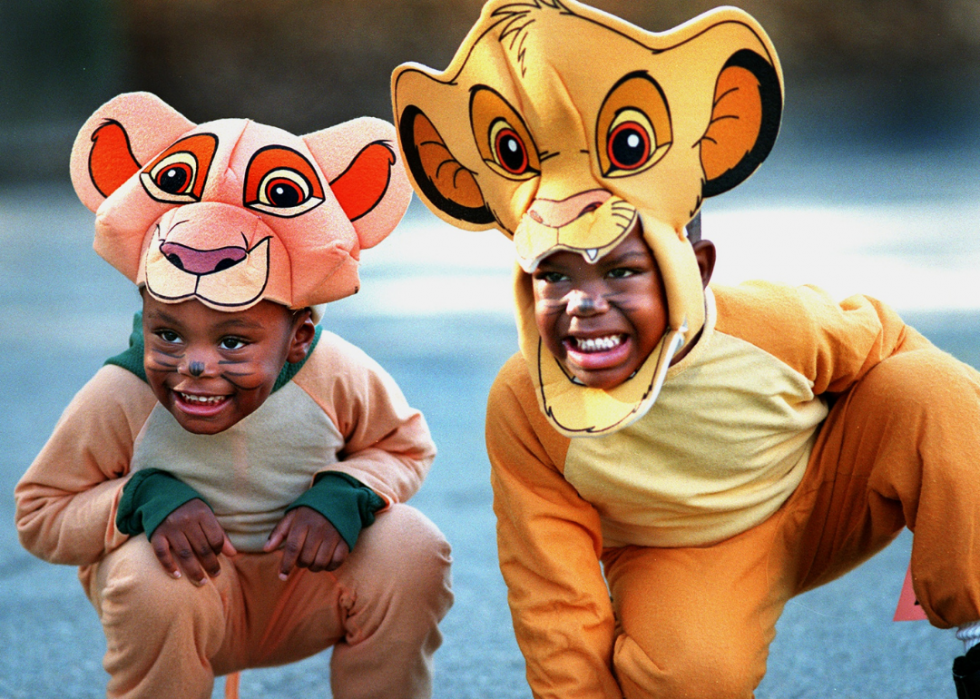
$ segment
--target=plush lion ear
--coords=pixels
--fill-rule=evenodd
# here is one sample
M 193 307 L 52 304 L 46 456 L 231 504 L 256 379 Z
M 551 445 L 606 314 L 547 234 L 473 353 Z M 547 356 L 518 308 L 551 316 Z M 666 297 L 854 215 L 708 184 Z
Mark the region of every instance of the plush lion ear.
M 403 110 L 399 123 L 399 134 L 412 179 L 417 188 L 430 204 L 451 218 L 467 223 L 480 225 L 493 223 L 494 219 L 487 207 L 483 196 L 472 173 L 459 162 L 428 117 L 419 109 L 413 105 Z
M 392 75 L 392 101 L 400 148 L 414 189 L 432 211 L 448 222 L 462 229 L 479 230 L 491 227 L 495 221 L 473 173 L 462 163 L 481 159 L 470 129 L 469 93 L 451 82 L 447 84 L 423 65 L 408 63 L 398 67 Z
M 370 117 L 361 117 L 302 137 L 328 180 L 330 188 L 345 214 L 354 227 L 361 248 L 369 248 L 379 243 L 393 231 L 406 211 L 411 199 L 411 188 L 403 168 L 397 157 L 394 128 L 389 122 Z
M 770 153 L 777 136 L 782 110 L 782 91 L 779 76 L 774 66 L 754 51 L 743 49 L 733 54 L 725 64 L 717 78 L 710 124 L 701 141 L 701 161 L 705 176 L 703 195 L 707 197 L 723 193 L 747 179 Z
M 143 92 L 121 94 L 99 108 L 83 125 L 74 142 L 70 163 L 71 179 L 76 192 L 83 204 L 93 211 L 146 162 L 181 135 L 191 130 L 195 125 L 155 95 Z

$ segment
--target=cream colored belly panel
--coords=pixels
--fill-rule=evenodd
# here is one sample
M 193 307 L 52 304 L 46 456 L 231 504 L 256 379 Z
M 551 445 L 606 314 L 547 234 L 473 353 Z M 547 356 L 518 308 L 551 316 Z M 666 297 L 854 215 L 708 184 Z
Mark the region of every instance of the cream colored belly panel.
M 337 454 L 344 444 L 344 440 L 330 419 L 305 391 L 290 383 L 271 395 L 259 409 L 229 429 L 216 435 L 196 435 L 184 430 L 167 410 L 157 404 L 136 441 L 132 469 L 157 468 L 170 472 L 200 493 L 211 506 L 235 547 L 240 551 L 259 551 L 273 528 L 283 516 L 285 508 L 309 487 L 315 473 L 338 460 Z
M 660 396 L 648 414 L 631 426 L 607 437 L 572 439 L 563 474 L 585 499 L 593 503 L 601 514 L 606 545 L 685 546 L 702 545 L 722 540 L 764 521 L 789 497 L 803 476 L 818 426 L 828 413 L 824 402 L 814 397 L 808 379 L 770 355 L 737 338 L 715 332 L 701 339 L 707 343 L 671 371 Z

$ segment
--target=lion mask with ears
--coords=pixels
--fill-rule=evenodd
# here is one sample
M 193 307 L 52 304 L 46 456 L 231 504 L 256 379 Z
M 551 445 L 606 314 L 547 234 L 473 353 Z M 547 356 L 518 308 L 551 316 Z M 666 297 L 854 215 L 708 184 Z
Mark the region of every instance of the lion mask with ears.
M 94 248 L 102 257 L 155 298 L 172 304 L 193 298 L 216 310 L 242 311 L 265 299 L 296 309 L 317 306 L 355 293 L 359 288 L 358 265 L 361 250 L 379 244 L 399 222 L 411 199 L 411 189 L 396 152 L 394 127 L 385 121 L 364 116 L 302 137 L 246 119 L 223 119 L 195 125 L 153 94 L 127 93 L 108 101 L 85 122 L 75 141 L 70 162 L 72 181 L 81 202 L 96 213 Z
M 769 38 L 754 19 L 738 8 L 717 8 L 665 33 L 652 33 L 572 0 L 489 0 L 445 72 L 410 63 L 398 67 L 392 77 L 394 116 L 401 148 L 415 191 L 434 213 L 457 227 L 474 230 L 496 227 L 514 240 L 518 263 L 515 278 L 519 339 L 544 413 L 559 431 L 570 436 L 599 435 L 622 428 L 645 413 L 654 401 L 673 355 L 698 334 L 705 321 L 704 296 L 699 268 L 684 231 L 706 197 L 717 195 L 744 181 L 769 154 L 778 132 L 783 100 L 781 68 Z M 529 274 L 544 257 L 558 250 L 575 250 L 592 262 L 602 257 L 639 223 L 664 278 L 670 329 L 639 371 L 622 385 L 606 390 L 577 385 L 542 344 L 535 325 Z

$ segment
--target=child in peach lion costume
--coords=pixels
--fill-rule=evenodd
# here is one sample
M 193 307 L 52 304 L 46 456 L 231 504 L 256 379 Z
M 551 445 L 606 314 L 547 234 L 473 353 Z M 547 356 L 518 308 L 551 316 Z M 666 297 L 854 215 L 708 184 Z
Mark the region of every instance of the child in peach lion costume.
M 754 18 L 735 8 L 720 8 L 658 35 L 570 0 L 491 0 L 444 72 L 406 63 L 392 77 L 395 122 L 414 188 L 443 220 L 469 230 L 496 227 L 513 239 L 518 260 L 515 281 L 520 352 L 503 367 L 488 398 L 487 433 L 500 557 L 515 628 L 535 698 L 750 697 L 763 676 L 777 621 L 788 599 L 849 571 L 885 546 L 906 525 L 915 533 L 911 566 L 917 598 L 934 626 L 956 628 L 970 647 L 980 628 L 980 548 L 972 534 L 980 522 L 980 376 L 936 348 L 882 303 L 860 295 L 838 303 L 817 289 L 756 282 L 733 288 L 709 285 L 716 249 L 699 235 L 701 202 L 741 183 L 766 158 L 775 141 L 782 108 L 782 73 L 771 42 Z M 961 696 L 980 696 L 980 645 L 953 665 Z
M 216 675 L 290 662 L 333 647 L 329 681 L 335 697 L 428 697 L 431 693 L 431 659 L 441 640 L 438 624 L 451 603 L 448 544 L 423 514 L 404 504 L 419 487 L 436 452 L 423 416 L 409 406 L 392 378 L 363 352 L 317 325 L 324 304 L 357 292 L 359 252 L 384 240 L 402 217 L 412 194 L 395 152 L 392 126 L 366 117 L 301 137 L 242 118 L 195 125 L 153 95 L 133 92 L 110 100 L 85 123 L 72 150 L 71 175 L 80 200 L 96 213 L 95 249 L 139 287 L 144 301 L 126 352 L 110 359 L 70 403 L 49 440 L 16 488 L 18 532 L 25 548 L 47 561 L 80 566 L 79 578 L 102 623 L 107 641 L 108 697 L 208 699 Z

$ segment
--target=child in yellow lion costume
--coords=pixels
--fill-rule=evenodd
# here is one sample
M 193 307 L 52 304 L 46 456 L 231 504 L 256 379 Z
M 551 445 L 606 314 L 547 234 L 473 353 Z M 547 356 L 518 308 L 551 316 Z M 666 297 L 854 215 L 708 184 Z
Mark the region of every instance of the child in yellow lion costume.
M 980 615 L 980 550 L 971 534 L 980 519 L 980 376 L 937 349 L 886 306 L 862 295 L 837 303 L 819 290 L 758 282 L 731 288 L 708 285 L 716 253 L 699 235 L 701 202 L 741 183 L 766 158 L 776 138 L 783 102 L 782 74 L 774 48 L 759 24 L 739 9 L 721 8 L 659 35 L 569 0 L 491 0 L 444 72 L 406 63 L 392 75 L 395 121 L 415 190 L 436 214 L 463 229 L 497 228 L 513 239 L 516 251 L 515 290 L 521 352 L 504 365 L 489 395 L 487 427 L 501 567 L 530 685 L 536 698 L 749 697 L 762 679 L 777 620 L 789 598 L 844 574 L 886 546 L 907 525 L 914 533 L 912 570 L 917 598 L 934 626 L 959 628 L 969 647 Z M 977 691 L 980 651 L 973 650 L 953 668 L 961 692 Z

